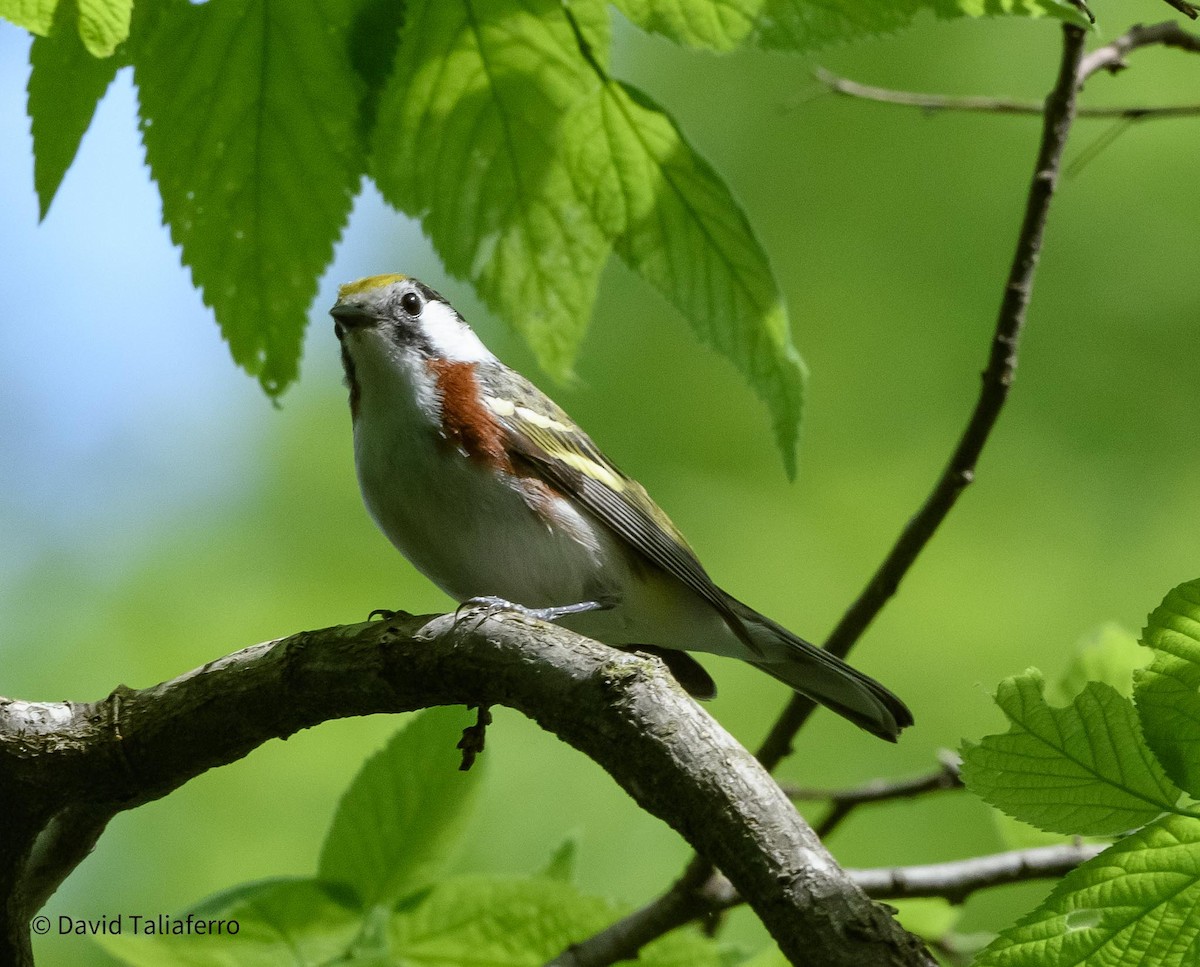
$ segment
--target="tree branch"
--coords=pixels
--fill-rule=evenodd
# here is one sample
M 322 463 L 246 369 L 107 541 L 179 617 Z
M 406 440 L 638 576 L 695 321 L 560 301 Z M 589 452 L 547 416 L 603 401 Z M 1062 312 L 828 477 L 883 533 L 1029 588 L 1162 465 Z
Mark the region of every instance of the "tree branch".
M 824 68 L 818 67 L 813 70 L 813 77 L 833 93 L 855 98 L 934 111 L 946 110 L 1025 115 L 1044 115 L 1046 104 L 1002 98 L 982 97 L 961 97 L 896 90 L 868 85 L 835 75 Z M 1125 57 L 1135 50 L 1152 46 L 1169 47 L 1200 54 L 1200 37 L 1185 30 L 1173 21 L 1148 26 L 1136 25 L 1115 40 L 1083 57 L 1076 70 L 1077 84 L 1081 86 L 1094 74 L 1104 70 L 1114 74 L 1128 67 Z M 1076 107 L 1076 117 L 1087 118 L 1142 120 L 1200 115 L 1200 103 L 1175 105 L 1111 107 Z
M 979 398 L 951 458 L 921 508 L 905 527 L 888 555 L 828 638 L 826 648 L 843 658 L 895 592 L 901 580 L 974 476 L 976 462 L 1007 398 L 1015 372 L 1019 337 L 1023 326 L 1044 230 L 1070 127 L 1075 116 L 1078 88 L 1077 78 L 1086 40 L 1083 29 L 1064 23 L 1062 52 L 1057 78 L 1045 105 L 1042 135 L 1015 252 L 1003 294 L 987 366 L 983 372 Z M 571 951 L 575 959 L 555 962 L 572 967 L 599 967 L 634 956 L 645 944 L 678 925 L 713 912 L 711 897 L 719 892 L 722 875 L 715 866 L 697 858 L 679 880 L 662 895 Z M 792 740 L 814 710 L 814 702 L 795 694 L 776 721 L 756 755 L 761 764 L 770 772 L 790 753 Z
M 913 107 L 930 112 L 945 111 L 972 112 L 1032 116 L 1041 116 L 1045 108 L 1044 103 L 983 96 L 955 96 L 898 90 L 869 85 L 836 75 L 818 66 L 813 72 L 814 77 L 833 93 L 854 98 L 896 105 Z M 1200 102 L 1168 106 L 1078 107 L 1078 118 L 1097 119 L 1124 119 L 1137 120 L 1200 116 Z
M 791 800 L 827 801 L 831 803 L 830 811 L 815 828 L 818 837 L 824 840 L 856 809 L 862 805 L 915 797 L 933 792 L 962 789 L 958 756 L 948 753 L 942 757 L 940 767 L 931 773 L 913 778 L 896 780 L 878 779 L 860 786 L 841 790 L 826 790 L 808 789 L 785 785 L 781 786 Z
M 1006 401 L 1015 374 L 1020 334 L 1023 328 L 1048 214 L 1059 174 L 1068 133 L 1075 116 L 1079 86 L 1077 82 L 1086 36 L 1082 28 L 1064 23 L 1064 41 L 1057 79 L 1046 103 L 1043 130 L 1016 248 L 1003 292 L 988 362 L 983 374 L 979 397 L 959 442 L 925 502 L 907 524 L 881 565 L 827 639 L 826 649 L 844 658 L 896 591 L 902 579 L 974 477 L 977 461 Z M 814 710 L 814 703 L 798 695 L 793 697 L 758 750 L 758 758 L 770 772 L 790 753 L 792 739 Z
M 1174 22 L 1165 22 L 1149 26 L 1137 25 L 1110 43 L 1090 53 L 1082 61 L 1076 74 L 1080 84 L 1102 69 L 1114 74 L 1129 67 L 1124 58 L 1134 50 L 1150 46 L 1164 46 L 1200 54 L 1200 37 L 1186 31 Z
M 953 903 L 962 903 L 972 893 L 982 889 L 1024 881 L 1062 876 L 1102 852 L 1107 846 L 1092 844 L 1070 844 L 1024 849 L 938 864 L 876 869 L 848 870 L 849 874 L 862 889 L 875 899 L 886 900 L 922 897 L 942 897 Z
M 13 805 L 0 836 L 0 889 L 6 897 L 0 962 L 29 964 L 28 918 L 91 847 L 113 814 L 163 796 L 210 768 L 237 760 L 264 742 L 336 718 L 449 704 L 512 706 L 601 764 L 641 806 L 673 827 L 701 854 L 722 867 L 790 957 L 814 956 L 827 965 L 933 964 L 921 944 L 861 893 L 835 863 L 765 770 L 675 683 L 655 658 L 620 652 L 558 628 L 508 615 L 482 619 L 470 612 L 461 618 L 397 616 L 387 621 L 306 632 L 246 649 L 143 691 L 123 688 L 95 703 L 35 703 L 0 698 L 0 806 Z
M 1021 882 L 1062 876 L 1100 853 L 1106 846 L 1089 844 L 1074 844 L 1025 849 L 937 864 L 846 871 L 873 900 L 888 900 L 923 897 L 941 897 L 958 904 L 978 890 Z M 678 882 L 658 898 L 548 963 L 545 967 L 603 967 L 633 957 L 650 941 L 699 917 L 719 913 L 743 902 L 735 888 L 720 873 L 712 874 L 707 864 L 696 858 Z

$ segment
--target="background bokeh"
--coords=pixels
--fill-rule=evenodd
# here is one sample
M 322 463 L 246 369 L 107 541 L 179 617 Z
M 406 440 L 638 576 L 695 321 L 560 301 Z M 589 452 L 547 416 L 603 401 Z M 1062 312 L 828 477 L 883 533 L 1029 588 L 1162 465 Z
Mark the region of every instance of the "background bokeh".
M 260 639 L 362 618 L 374 607 L 439 610 L 449 603 L 391 550 L 362 511 L 352 471 L 349 423 L 327 308 L 340 281 L 388 270 L 418 274 L 452 298 L 505 360 L 537 377 L 530 354 L 441 267 L 417 228 L 365 188 L 314 305 L 301 380 L 276 409 L 234 365 L 160 222 L 159 201 L 141 160 L 130 72 L 118 75 L 44 224 L 37 222 L 24 100 L 28 37 L 0 22 L 0 597 L 0 694 L 38 699 L 98 699 L 119 683 L 143 687 Z M 821 639 L 854 596 L 939 472 L 974 400 L 1031 168 L 1037 119 L 923 113 L 823 95 L 808 75 L 813 60 L 757 53 L 709 57 L 619 29 L 615 73 L 652 91 L 732 184 L 771 255 L 789 298 L 797 344 L 812 370 L 797 482 L 786 482 L 760 405 L 727 365 L 693 341 L 685 321 L 616 263 L 608 270 L 575 385 L 552 392 L 621 465 L 641 478 L 729 590 L 811 638 Z M 935 751 L 999 726 L 988 695 L 998 679 L 1034 665 L 1056 675 L 1076 640 L 1110 618 L 1135 630 L 1169 586 L 1199 576 L 1200 287 L 1194 270 L 1196 119 L 1137 124 L 1065 182 L 1053 213 L 1013 397 L 969 491 L 856 652 L 855 661 L 908 699 L 919 723 L 892 748 L 823 713 L 806 729 L 782 775 L 807 784 L 839 784 L 926 770 Z M 235 882 L 311 871 L 340 790 L 398 724 L 391 716 L 325 724 L 198 779 L 166 799 L 121 816 L 45 911 L 53 916 L 173 911 Z M 631 903 L 649 898 L 679 871 L 688 850 L 670 830 L 638 811 L 599 769 L 515 714 L 500 711 L 489 735 L 487 790 L 458 865 L 464 870 L 520 873 L 539 867 L 566 835 L 579 835 L 581 884 Z M 819 63 L 863 81 L 910 89 L 1042 97 L 1054 75 L 1060 32 L 1054 22 L 942 22 L 923 17 L 910 32 L 823 51 Z M 858 813 L 829 844 L 846 865 L 934 861 L 1001 847 L 989 810 L 958 794 Z M 1157 103 L 1200 93 L 1200 64 L 1176 52 L 1147 51 L 1120 77 L 1093 80 L 1087 103 Z M 757 742 L 786 698 L 782 687 L 751 670 L 713 659 L 722 694 L 710 710 L 748 745 Z M 1026 885 L 972 899 L 963 926 L 992 929 L 1032 906 L 1046 887 Z M 1096 2 L 1108 38 L 1131 23 L 1172 13 L 1157 0 Z M 87 940 L 49 937 L 37 943 L 41 963 L 109 963 Z M 1079 122 L 1068 155 L 1078 159 L 1113 123 Z M 751 948 L 764 942 L 750 916 L 740 913 L 729 936 Z

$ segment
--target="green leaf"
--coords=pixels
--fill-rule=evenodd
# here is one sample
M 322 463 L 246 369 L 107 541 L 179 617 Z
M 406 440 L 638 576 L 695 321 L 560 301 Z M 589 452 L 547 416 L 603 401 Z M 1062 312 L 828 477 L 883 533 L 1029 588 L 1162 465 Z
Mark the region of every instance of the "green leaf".
M 129 36 L 133 7 L 133 0 L 77 0 L 79 15 L 79 35 L 84 45 L 93 56 L 106 59 L 114 52 L 117 46 Z
M 1116 623 L 1108 623 L 1100 627 L 1077 643 L 1068 666 L 1051 693 L 1053 699 L 1064 703 L 1069 702 L 1084 689 L 1089 681 L 1106 682 L 1126 697 L 1132 695 L 1133 671 L 1146 663 L 1149 654 L 1139 644 L 1133 634 Z
M 470 964 L 491 967 L 538 967 L 571 945 L 604 928 L 620 915 L 620 910 L 604 900 L 584 895 L 568 884 L 542 879 L 510 880 L 475 876 L 457 878 L 438 884 L 423 903 L 392 917 L 390 949 L 403 952 L 405 967 L 444 967 L 451 964 Z M 716 945 L 694 934 L 678 931 L 646 947 L 637 960 L 639 967 L 720 967 Z
M 0 15 L 16 25 L 36 35 L 44 36 L 49 34 L 53 25 L 58 0 L 0 0 Z
M 569 374 L 592 309 L 600 273 L 611 248 L 578 193 L 560 152 L 562 119 L 600 82 L 580 55 L 576 37 L 557 0 L 465 0 L 449 4 L 440 0 L 413 0 L 407 5 L 405 26 L 391 83 L 381 96 L 373 157 L 373 176 L 387 201 L 419 219 L 452 274 L 471 279 L 484 300 L 526 338 L 544 369 L 561 377 Z
M 930 0 L 895 0 L 889 3 L 865 2 L 861 0 L 694 0 L 682 3 L 677 0 L 613 0 L 618 9 L 642 29 L 661 34 L 682 45 L 720 51 L 728 51 L 747 44 L 779 49 L 806 50 L 859 36 L 892 31 L 908 25 L 917 12 L 930 6 Z
M 477 795 L 486 760 L 481 760 L 468 772 L 459 772 L 460 756 L 456 746 L 463 728 L 471 723 L 471 715 L 461 707 L 446 707 L 423 711 L 391 739 L 387 746 L 368 760 L 342 798 L 321 852 L 319 871 L 321 879 L 344 884 L 354 890 L 366 910 L 379 905 L 390 906 L 431 881 L 446 862 L 469 817 Z
M 135 928 L 130 913 L 122 914 L 121 935 L 101 935 L 96 939 L 110 954 L 135 967 L 162 967 L 166 965 L 187 965 L 191 967 L 287 967 L 354 962 L 337 959 L 352 946 L 361 929 L 361 913 L 349 909 L 325 886 L 309 879 L 291 879 L 247 885 L 225 894 L 220 905 L 214 898 L 199 905 L 195 919 L 211 924 L 224 923 L 220 933 L 210 926 L 205 934 L 177 935 L 147 933 L 146 925 L 157 917 L 153 912 Z M 229 934 L 230 924 L 237 923 L 237 933 Z M 188 916 L 184 913 L 174 917 L 177 921 Z
M 1171 779 L 1196 798 L 1200 798 L 1200 580 L 1176 586 L 1150 615 L 1142 637 L 1143 643 L 1156 651 L 1153 663 L 1136 677 L 1135 701 L 1147 741 Z
M 1141 826 L 1165 811 L 1175 810 L 1181 791 L 1169 780 L 1141 738 L 1134 706 L 1110 686 L 1092 681 L 1067 708 L 1049 707 L 1043 696 L 1044 683 L 1040 672 L 1031 670 L 1023 675 L 1004 680 L 997 689 L 996 702 L 1012 723 L 1008 734 L 987 736 L 978 745 L 964 744 L 962 775 L 967 786 L 980 797 L 1010 815 L 1048 831 L 1087 834 L 1115 833 Z
M 166 4 L 152 27 L 136 42 L 135 63 L 147 160 L 162 195 L 164 218 L 204 298 L 213 309 L 235 360 L 276 395 L 296 376 L 303 331 L 320 272 L 329 261 L 365 164 L 360 118 L 363 87 L 348 58 L 349 37 L 363 0 L 295 0 L 287 5 L 263 0 L 223 0 L 196 5 L 178 0 Z
M 669 116 L 644 93 L 631 86 L 609 81 L 601 87 L 589 107 L 574 113 L 565 132 L 575 179 L 588 193 L 589 206 L 627 264 L 677 306 L 701 339 L 735 362 L 772 410 L 776 438 L 791 477 L 795 471 L 795 450 L 805 374 L 803 363 L 792 343 L 787 313 L 765 252 L 723 180 L 687 142 Z
M 74 31 L 59 28 L 49 37 L 35 37 L 30 49 L 31 68 L 28 85 L 27 113 L 30 117 L 34 156 L 34 182 L 39 201 L 39 216 L 44 219 L 59 187 L 76 154 L 83 135 L 89 127 L 97 105 L 122 63 L 116 58 L 99 59 L 89 54 Z
M 948 17 L 960 16 L 977 17 L 1005 15 L 1039 18 L 1045 16 L 1073 23 L 1086 28 L 1091 28 L 1091 22 L 1079 8 L 1066 0 L 933 0 L 932 5 L 939 16 Z
M 1065 0 L 894 0 L 884 3 L 867 0 L 669 0 L 614 0 L 615 7 L 643 30 L 659 33 L 681 45 L 725 52 L 741 46 L 754 45 L 768 49 L 807 50 L 860 37 L 891 32 L 907 27 L 918 13 L 930 9 L 942 17 L 978 17 L 987 15 L 1050 16 L 1087 26 L 1086 16 Z
M 1200 945 L 1200 820 L 1167 816 L 1123 840 L 1066 876 L 1036 910 L 1002 933 L 975 961 L 975 967 L 1139 967 L 1193 967 Z

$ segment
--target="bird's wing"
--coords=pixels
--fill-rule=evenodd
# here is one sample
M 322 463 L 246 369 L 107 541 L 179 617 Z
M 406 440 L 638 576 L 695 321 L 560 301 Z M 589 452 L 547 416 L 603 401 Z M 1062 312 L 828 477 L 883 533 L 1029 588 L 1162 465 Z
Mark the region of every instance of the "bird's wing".
M 642 486 L 613 465 L 560 408 L 525 379 L 508 370 L 501 395 L 484 397 L 505 433 L 509 452 L 548 484 L 579 503 L 641 557 L 682 582 L 717 610 L 731 630 L 756 654 L 762 654 L 726 594 L 713 582 L 676 526 L 653 501 Z

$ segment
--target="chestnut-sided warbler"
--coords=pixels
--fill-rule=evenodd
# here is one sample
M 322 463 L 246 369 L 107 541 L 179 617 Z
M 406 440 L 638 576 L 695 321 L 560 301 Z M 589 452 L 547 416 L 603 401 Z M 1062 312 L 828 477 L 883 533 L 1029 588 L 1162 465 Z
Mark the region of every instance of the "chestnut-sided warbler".
M 443 297 L 420 281 L 400 275 L 378 275 L 342 286 L 332 310 L 350 394 L 357 474 L 366 507 L 387 538 L 424 574 L 459 603 L 483 598 L 551 619 L 603 643 L 658 653 L 686 689 L 702 698 L 716 691 L 706 672 L 683 651 L 696 650 L 741 658 L 877 736 L 893 741 L 914 720 L 903 702 L 879 683 L 736 600 L 713 582 L 677 528 L 637 482 L 618 470 L 558 406 L 523 377 L 501 363 Z

